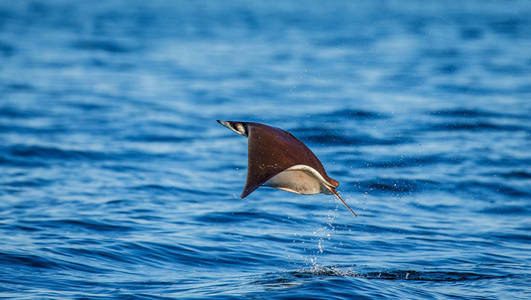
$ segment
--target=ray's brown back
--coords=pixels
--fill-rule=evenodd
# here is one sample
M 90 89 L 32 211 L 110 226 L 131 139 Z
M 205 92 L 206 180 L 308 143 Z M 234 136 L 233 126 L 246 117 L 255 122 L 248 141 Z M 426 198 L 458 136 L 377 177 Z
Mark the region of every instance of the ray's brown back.
M 248 142 L 248 162 L 247 181 L 243 192 L 240 198 L 244 198 L 272 177 L 290 167 L 301 164 L 309 166 L 313 168 L 323 176 L 323 178 L 337 187 L 338 183 L 329 177 L 320 161 L 310 149 L 291 134 L 281 129 L 262 124 L 249 122 L 244 124 L 247 124 Z

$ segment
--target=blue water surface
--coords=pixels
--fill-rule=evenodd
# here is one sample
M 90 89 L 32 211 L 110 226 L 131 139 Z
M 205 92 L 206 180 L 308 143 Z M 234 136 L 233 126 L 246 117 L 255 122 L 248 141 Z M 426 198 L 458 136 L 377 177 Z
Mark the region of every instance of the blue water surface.
M 0 298 L 135 298 L 368 299 L 530 299 L 531 289 L 531 1 L 107 1 L 0 1 Z M 359 215 L 356 219 L 330 195 L 302 196 L 262 187 L 243 200 L 239 196 L 245 184 L 248 141 L 216 123 L 215 119 L 263 122 L 292 132 L 318 155 L 331 177 L 340 182 L 339 191 Z

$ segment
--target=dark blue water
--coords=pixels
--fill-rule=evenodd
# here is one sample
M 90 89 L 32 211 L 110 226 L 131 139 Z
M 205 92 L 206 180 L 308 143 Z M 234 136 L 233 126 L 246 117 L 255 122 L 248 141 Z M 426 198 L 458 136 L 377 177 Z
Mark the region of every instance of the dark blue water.
M 530 299 L 531 293 L 531 5 L 530 1 L 352 1 L 278 1 L 1 1 L 0 6 L 0 297 L 51 298 L 287 298 Z M 245 182 L 247 141 L 216 123 L 216 119 L 257 121 L 286 129 L 303 141 L 320 157 L 330 176 L 340 182 L 340 192 L 360 216 L 356 218 L 329 195 L 302 196 L 261 187 L 245 200 L 238 199 Z

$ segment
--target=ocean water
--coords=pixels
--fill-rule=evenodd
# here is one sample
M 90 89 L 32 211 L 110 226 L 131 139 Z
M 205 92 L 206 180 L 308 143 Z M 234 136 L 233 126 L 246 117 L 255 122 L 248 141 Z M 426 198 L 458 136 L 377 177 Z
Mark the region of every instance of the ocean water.
M 0 297 L 4 298 L 251 299 L 530 299 L 531 293 L 531 3 L 527 1 L 168 1 L 52 1 L 0 1 Z M 339 191 L 359 215 L 356 219 L 331 195 L 302 196 L 262 187 L 243 200 L 239 198 L 246 176 L 247 140 L 219 125 L 216 119 L 261 122 L 290 131 L 317 153 L 331 177 L 340 182 Z

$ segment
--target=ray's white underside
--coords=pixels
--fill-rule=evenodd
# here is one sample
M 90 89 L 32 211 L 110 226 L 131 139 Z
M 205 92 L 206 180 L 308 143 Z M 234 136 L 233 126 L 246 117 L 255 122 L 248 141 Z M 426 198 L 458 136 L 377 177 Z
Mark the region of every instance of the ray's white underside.
M 263 184 L 265 186 L 271 187 L 297 194 L 317 194 L 319 193 L 332 194 L 330 188 L 334 187 L 328 182 L 314 169 L 306 165 L 296 165 L 287 169 L 276 175 Z

